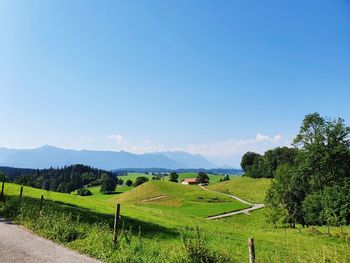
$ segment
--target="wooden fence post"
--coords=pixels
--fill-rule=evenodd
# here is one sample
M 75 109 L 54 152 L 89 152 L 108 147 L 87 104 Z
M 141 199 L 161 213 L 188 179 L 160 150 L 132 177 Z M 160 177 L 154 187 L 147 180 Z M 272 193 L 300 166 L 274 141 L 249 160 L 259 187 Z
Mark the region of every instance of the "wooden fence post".
M 114 223 L 113 241 L 114 244 L 117 244 L 118 228 L 119 223 L 120 219 L 120 204 L 117 204 Z
M 40 204 L 40 212 L 42 210 L 43 206 L 43 199 L 44 199 L 43 195 L 41 195 Z
M 23 186 L 21 186 L 19 198 L 21 198 L 23 194 Z
M 2 188 L 0 197 L 0 201 L 3 201 L 4 199 L 4 187 L 5 181 L 3 181 L 2 184 Z
M 249 263 L 255 263 L 255 253 L 254 240 L 253 238 L 249 238 L 248 240 L 249 256 Z

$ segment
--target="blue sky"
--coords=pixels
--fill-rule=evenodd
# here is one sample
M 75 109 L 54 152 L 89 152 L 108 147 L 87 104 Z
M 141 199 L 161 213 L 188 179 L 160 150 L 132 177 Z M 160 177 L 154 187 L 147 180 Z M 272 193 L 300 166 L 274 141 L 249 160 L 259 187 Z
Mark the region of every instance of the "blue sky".
M 289 1 L 206 1 L 202 0 L 154 1 L 4 1 L 0 2 L 0 147 L 31 148 L 46 144 L 75 149 L 125 150 L 138 153 L 168 150 L 183 150 L 193 153 L 200 153 L 219 164 L 238 166 L 242 153 L 249 150 L 262 152 L 275 146 L 288 144 L 296 134 L 304 115 L 316 111 L 331 117 L 343 117 L 349 124 L 350 106 L 350 2 L 345 0 Z

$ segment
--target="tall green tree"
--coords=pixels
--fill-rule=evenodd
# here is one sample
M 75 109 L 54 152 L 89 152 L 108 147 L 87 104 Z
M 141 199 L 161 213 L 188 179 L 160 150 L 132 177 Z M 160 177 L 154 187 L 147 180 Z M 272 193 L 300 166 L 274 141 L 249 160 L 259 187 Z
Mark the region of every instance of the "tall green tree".
M 109 175 L 105 173 L 104 172 L 101 176 L 101 186 L 100 191 L 105 194 L 106 194 L 110 193 L 115 192 L 116 186 L 116 181 Z
M 171 172 L 170 175 L 169 181 L 178 183 L 178 178 L 179 176 L 177 172 Z
M 268 192 L 265 202 L 270 209 L 270 221 L 275 221 L 280 219 L 294 227 L 297 222 L 303 225 L 320 225 L 324 224 L 335 225 L 350 224 L 350 218 L 350 142 L 349 136 L 350 132 L 350 128 L 346 126 L 344 120 L 339 118 L 334 120 L 322 117 L 317 112 L 306 116 L 301 126 L 300 131 L 293 142 L 295 146 L 299 149 L 296 156 L 295 163 L 284 165 L 280 165 L 277 169 L 276 174 L 271 187 Z
M 261 155 L 257 153 L 253 152 L 248 152 L 244 154 L 241 161 L 241 166 L 244 172 L 247 172 L 250 166 L 251 167 L 254 163 L 255 161 L 261 157 Z
M 197 182 L 200 183 L 209 183 L 209 176 L 204 172 L 199 172 L 197 176 Z

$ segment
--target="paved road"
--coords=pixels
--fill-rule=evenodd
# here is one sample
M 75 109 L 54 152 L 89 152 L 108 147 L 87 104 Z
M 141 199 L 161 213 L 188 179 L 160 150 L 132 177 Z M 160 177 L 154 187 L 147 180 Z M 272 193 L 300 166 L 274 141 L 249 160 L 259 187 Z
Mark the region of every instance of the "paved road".
M 225 195 L 229 197 L 237 200 L 241 202 L 250 206 L 252 207 L 245 209 L 227 213 L 219 215 L 207 217 L 207 219 L 211 220 L 215 219 L 219 219 L 232 216 L 235 215 L 245 213 L 245 214 L 249 214 L 249 212 L 265 207 L 265 205 L 263 204 L 254 204 L 240 198 L 236 196 L 230 194 L 226 194 L 224 193 L 211 190 L 203 186 L 199 186 L 203 189 L 212 192 Z
M 37 236 L 19 226 L 9 223 L 2 218 L 0 218 L 0 263 L 42 263 L 46 262 L 55 263 L 99 263 L 100 261 L 95 260 L 87 256 L 79 254 L 69 249 L 59 245 L 49 240 Z

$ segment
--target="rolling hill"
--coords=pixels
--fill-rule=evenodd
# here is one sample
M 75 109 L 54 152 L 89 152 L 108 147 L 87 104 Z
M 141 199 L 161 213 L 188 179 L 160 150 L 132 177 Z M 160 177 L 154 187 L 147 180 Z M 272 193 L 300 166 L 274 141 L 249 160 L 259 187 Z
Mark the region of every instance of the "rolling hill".
M 212 190 L 224 193 L 231 194 L 238 196 L 243 199 L 250 202 L 257 203 L 263 203 L 267 191 L 271 183 L 271 179 L 265 178 L 256 179 L 247 177 L 239 177 L 231 176 L 229 181 L 225 181 L 220 183 L 215 184 L 211 184 L 207 187 Z

